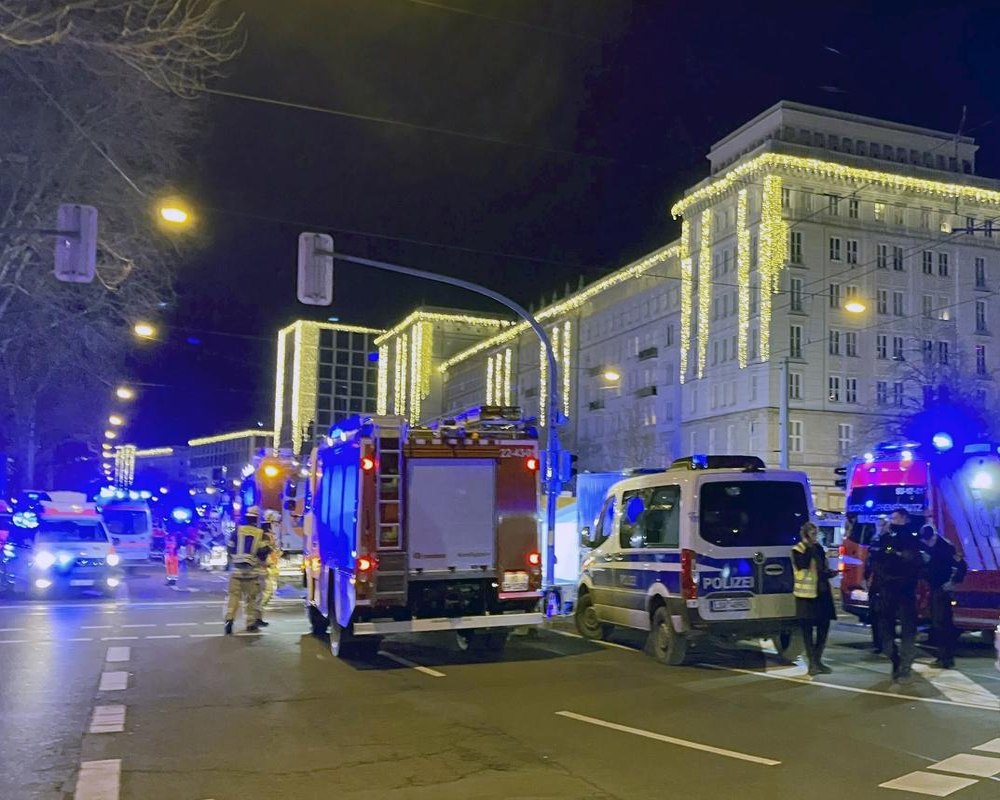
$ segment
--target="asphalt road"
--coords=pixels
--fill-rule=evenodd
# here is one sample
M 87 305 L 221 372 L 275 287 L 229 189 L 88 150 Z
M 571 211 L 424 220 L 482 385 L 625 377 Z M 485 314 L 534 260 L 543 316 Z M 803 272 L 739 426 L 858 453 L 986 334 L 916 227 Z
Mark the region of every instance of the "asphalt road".
M 332 659 L 326 640 L 310 636 L 295 587 L 285 587 L 263 635 L 222 636 L 221 610 L 224 576 L 195 574 L 170 591 L 156 573 L 131 577 L 116 601 L 87 597 L 0 604 L 0 799 L 215 800 L 291 797 L 439 800 L 455 798 L 762 798 L 927 797 L 880 786 L 891 781 L 964 800 L 1000 798 L 1000 679 L 987 644 L 972 638 L 962 644 L 958 671 L 942 673 L 921 665 L 917 682 L 904 688 L 889 682 L 889 665 L 866 655 L 866 632 L 845 620 L 835 626 L 828 658 L 836 673 L 814 681 L 755 647 L 698 652 L 693 665 L 669 669 L 641 653 L 639 638 L 623 633 L 605 645 L 589 644 L 560 629 L 512 638 L 505 659 L 491 662 L 459 651 L 447 637 L 386 639 L 379 654 L 361 662 Z

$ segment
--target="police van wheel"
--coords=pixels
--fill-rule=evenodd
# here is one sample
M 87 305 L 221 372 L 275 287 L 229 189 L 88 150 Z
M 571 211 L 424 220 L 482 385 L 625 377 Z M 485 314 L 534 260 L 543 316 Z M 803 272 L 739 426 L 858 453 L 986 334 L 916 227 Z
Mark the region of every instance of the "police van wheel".
M 649 638 L 651 654 L 658 659 L 671 666 L 678 666 L 683 664 L 687 657 L 688 637 L 682 633 L 675 632 L 670 616 L 666 607 L 661 605 L 654 611 Z
M 804 650 L 804 644 L 801 635 L 798 631 L 790 630 L 786 630 L 772 638 L 772 642 L 777 652 L 778 657 L 786 661 L 793 662 Z
M 330 622 L 320 612 L 313 604 L 308 604 L 308 617 L 311 628 L 313 634 L 318 636 L 326 633 Z
M 593 598 L 589 593 L 584 593 L 578 599 L 575 610 L 574 619 L 578 632 L 585 638 L 590 640 L 607 639 L 611 633 L 614 626 L 601 622 L 594 607 Z

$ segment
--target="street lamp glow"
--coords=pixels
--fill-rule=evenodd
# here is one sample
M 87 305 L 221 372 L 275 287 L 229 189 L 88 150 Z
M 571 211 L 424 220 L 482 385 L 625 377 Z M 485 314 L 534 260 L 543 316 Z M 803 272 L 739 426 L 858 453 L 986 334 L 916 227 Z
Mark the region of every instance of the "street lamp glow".
M 859 300 L 850 300 L 844 306 L 844 310 L 850 313 L 859 314 L 865 312 L 867 308 L 865 304 Z
M 121 400 L 132 400 L 135 396 L 134 390 L 127 386 L 123 385 L 118 387 L 115 392 L 116 397 Z
M 603 372 L 603 377 L 606 381 L 613 382 L 620 380 L 621 376 L 620 372 L 616 370 L 612 369 L 608 369 Z
M 189 213 L 184 209 L 174 204 L 165 204 L 160 207 L 159 212 L 162 219 L 170 224 L 183 225 L 189 221 Z
M 154 326 L 147 322 L 136 322 L 133 328 L 134 333 L 141 338 L 152 338 L 156 335 L 156 330 Z
M 113 426 L 121 426 L 125 424 L 125 420 L 120 416 L 116 414 L 111 414 L 108 419 L 108 422 Z
M 105 439 L 113 440 L 117 438 L 117 433 L 114 431 L 109 429 L 104 432 Z

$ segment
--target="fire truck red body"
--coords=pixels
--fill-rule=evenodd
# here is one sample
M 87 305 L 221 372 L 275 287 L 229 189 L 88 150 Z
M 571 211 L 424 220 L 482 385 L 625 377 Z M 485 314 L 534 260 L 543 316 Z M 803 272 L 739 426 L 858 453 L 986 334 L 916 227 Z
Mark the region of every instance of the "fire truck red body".
M 501 651 L 511 628 L 540 624 L 541 571 L 538 516 L 538 452 L 536 435 L 521 424 L 519 409 L 484 407 L 433 428 L 411 427 L 400 417 L 354 418 L 332 429 L 325 444 L 313 452 L 305 527 L 306 584 L 311 625 L 317 633 L 330 628 L 331 650 L 339 656 L 345 646 L 369 637 L 396 633 L 453 630 L 462 645 Z
M 867 621 L 870 615 L 867 588 L 864 576 L 868 548 L 877 533 L 879 521 L 898 507 L 906 508 L 915 527 L 930 521 L 969 563 L 968 575 L 955 591 L 954 622 L 960 629 L 990 631 L 996 628 L 1000 610 L 1000 460 L 996 444 L 983 443 L 964 446 L 962 454 L 944 461 L 926 457 L 911 446 L 881 447 L 864 458 L 853 460 L 847 469 L 846 533 L 841 550 L 840 566 L 842 599 L 845 610 Z M 923 585 L 917 594 L 922 618 L 930 617 Z

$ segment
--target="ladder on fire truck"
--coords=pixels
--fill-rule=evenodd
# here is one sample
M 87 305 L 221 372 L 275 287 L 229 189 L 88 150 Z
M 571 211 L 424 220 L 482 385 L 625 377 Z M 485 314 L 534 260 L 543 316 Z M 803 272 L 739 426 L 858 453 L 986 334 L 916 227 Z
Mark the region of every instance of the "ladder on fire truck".
M 378 588 L 380 596 L 389 599 L 405 598 L 407 593 L 405 565 L 406 561 L 402 547 L 402 477 L 401 473 L 403 438 L 406 432 L 405 425 L 397 418 L 391 422 L 384 420 L 378 426 L 376 457 L 380 466 L 377 481 L 377 543 L 379 554 Z

